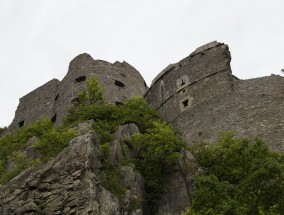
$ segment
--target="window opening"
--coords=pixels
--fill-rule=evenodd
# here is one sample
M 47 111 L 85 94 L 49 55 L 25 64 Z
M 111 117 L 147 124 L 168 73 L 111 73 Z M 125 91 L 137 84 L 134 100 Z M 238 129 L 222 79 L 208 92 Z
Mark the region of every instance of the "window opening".
M 115 105 L 119 106 L 117 105 L 122 105 L 123 103 L 117 101 L 116 100 Z
M 115 80 L 115 85 L 122 88 L 126 86 L 121 82 L 116 80 Z
M 57 115 L 56 112 L 52 118 L 51 117 L 51 122 L 54 123 L 56 122 Z
M 25 120 L 23 120 L 18 123 L 19 127 L 20 128 L 24 126 L 25 122 Z
M 189 100 L 188 99 L 182 102 L 184 108 L 188 107 L 189 105 Z
M 185 83 L 184 79 L 180 80 L 182 81 L 180 86 L 186 85 L 185 84 Z
M 86 80 L 86 76 L 81 76 L 77 78 L 74 80 L 78 83 L 79 82 L 85 81 Z
M 57 94 L 55 98 L 55 101 L 57 101 L 59 97 L 59 94 Z

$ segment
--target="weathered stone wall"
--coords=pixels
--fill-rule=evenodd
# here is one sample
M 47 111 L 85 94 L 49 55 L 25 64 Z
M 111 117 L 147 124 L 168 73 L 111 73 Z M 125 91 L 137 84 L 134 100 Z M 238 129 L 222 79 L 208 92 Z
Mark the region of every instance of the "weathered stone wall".
M 279 76 L 268 76 L 270 77 L 265 77 L 241 81 L 234 85 L 234 90 L 223 96 L 209 99 L 183 113 L 172 121 L 173 125 L 181 131 L 182 131 L 184 138 L 191 144 L 201 141 L 215 141 L 217 132 L 219 131 L 230 130 L 234 131 L 236 135 L 246 137 L 253 138 L 259 136 L 269 143 L 272 148 L 280 151 L 284 151 L 284 140 L 283 136 L 284 124 L 284 78 Z
M 147 100 L 154 108 L 159 110 L 163 118 L 170 122 L 185 111 L 212 97 L 218 96 L 232 90 L 233 78 L 231 74 L 230 63 L 231 58 L 229 53 L 228 46 L 217 42 L 213 42 L 206 46 L 199 48 L 188 57 L 173 65 L 167 68 L 154 80 L 151 87 L 145 96 Z
M 90 55 L 86 54 L 81 54 L 72 60 L 69 66 L 69 70 L 67 74 L 61 82 L 59 87 L 58 96 L 58 100 L 55 102 L 54 115 L 56 114 L 58 123 L 62 122 L 63 117 L 66 115 L 68 108 L 71 104 L 73 99 L 76 99 L 79 91 L 85 88 L 85 80 L 93 76 L 97 77 L 101 86 L 104 88 L 104 96 L 108 102 L 114 104 L 118 104 L 123 103 L 132 96 L 138 95 L 143 96 L 148 88 L 143 78 L 140 74 L 136 69 L 125 62 L 121 63 L 116 61 L 114 64 L 105 61 L 99 60 L 94 60 Z
M 74 58 L 70 63 L 68 72 L 61 82 L 55 79 L 38 88 L 32 92 L 20 99 L 20 103 L 17 109 L 13 123 L 9 126 L 8 133 L 23 125 L 32 123 L 46 116 L 50 117 L 55 124 L 60 124 L 67 113 L 68 109 L 72 104 L 72 100 L 78 96 L 78 91 L 85 89 L 86 80 L 90 77 L 94 76 L 98 78 L 101 86 L 105 89 L 104 96 L 108 102 L 115 104 L 120 104 L 124 102 L 132 96 L 143 96 L 148 88 L 143 78 L 137 70 L 126 62 L 120 63 L 121 62 L 110 63 L 99 60 L 94 60 L 89 54 L 81 54 Z
M 42 86 L 38 88 L 21 98 L 20 97 L 20 102 L 16 111 L 13 121 L 7 130 L 9 132 L 25 125 L 25 124 L 29 124 L 34 122 L 37 120 L 42 118 L 46 116 L 52 117 L 55 96 L 60 82 L 56 79 L 53 79 Z
M 175 64 L 171 64 L 154 79 L 152 85 L 148 91 L 143 78 L 135 68 L 125 62 L 110 63 L 102 60 L 94 60 L 89 54 L 81 54 L 74 58 L 70 63 L 68 72 L 61 82 L 54 79 L 20 99 L 20 103 L 16 112 L 14 120 L 8 129 L 8 133 L 28 123 L 32 123 L 45 116 L 49 116 L 55 124 L 60 124 L 72 104 L 72 100 L 76 98 L 79 91 L 85 88 L 85 80 L 92 76 L 97 77 L 105 90 L 104 95 L 109 102 L 115 104 L 123 103 L 133 95 L 144 95 L 149 104 L 160 112 L 162 117 L 182 132 L 185 139 L 191 144 L 202 140 L 215 141 L 218 130 L 234 130 L 238 136 L 260 136 L 270 143 L 273 148 L 284 151 L 284 147 L 282 130 L 284 130 L 283 77 L 275 76 L 242 81 L 232 75 L 230 65 L 231 58 L 228 46 L 222 43 L 213 42 L 198 48 L 186 58 Z
M 182 133 L 185 140 L 190 144 L 202 141 L 215 141 L 218 131 L 229 130 L 233 130 L 238 136 L 251 137 L 260 136 L 270 144 L 273 149 L 284 151 L 284 140 L 283 136 L 284 124 L 284 78 L 279 76 L 275 76 L 259 78 L 248 80 L 240 80 L 231 74 L 230 63 L 231 58 L 229 53 L 228 46 L 217 42 L 213 42 L 199 48 L 188 57 L 175 64 L 170 65 L 155 78 L 150 89 L 148 91 L 145 96 L 150 105 L 159 111 L 162 117 L 169 122 Z
M 231 90 L 231 81 L 232 77 L 229 63 L 230 61 L 230 54 L 226 45 L 214 42 L 199 48 L 188 57 L 162 71 L 153 82 L 151 87 L 146 96 L 147 101 L 155 108 L 161 110 L 162 117 L 163 117 L 170 121 L 179 115 L 184 111 L 189 108 L 197 105 L 204 100 L 227 92 Z

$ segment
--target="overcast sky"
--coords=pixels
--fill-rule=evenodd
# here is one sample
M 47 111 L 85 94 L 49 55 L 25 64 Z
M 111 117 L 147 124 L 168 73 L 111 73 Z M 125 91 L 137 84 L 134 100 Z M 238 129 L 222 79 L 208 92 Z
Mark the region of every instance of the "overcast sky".
M 170 63 L 174 63 L 187 56 L 198 47 L 206 43 L 216 40 L 229 45 L 232 57 L 232 68 L 233 74 L 242 79 L 252 78 L 274 74 L 280 74 L 280 70 L 284 67 L 284 0 L 237 0 L 233 1 L 223 0 L 81 0 L 0 0 L 0 70 L 1 74 L 0 83 L 0 127 L 9 125 L 12 120 L 20 98 L 53 78 L 62 79 L 67 72 L 69 63 L 74 57 L 81 53 L 88 53 L 95 59 L 102 59 L 110 62 L 121 61 L 126 61 L 132 65 L 142 74 L 148 85 L 158 73 Z

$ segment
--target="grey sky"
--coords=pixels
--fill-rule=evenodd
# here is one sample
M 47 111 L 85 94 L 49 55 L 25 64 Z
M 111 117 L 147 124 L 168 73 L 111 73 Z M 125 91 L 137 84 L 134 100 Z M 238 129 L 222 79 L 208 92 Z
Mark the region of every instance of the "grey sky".
M 244 79 L 270 75 L 271 73 L 280 74 L 280 70 L 284 67 L 284 0 L 240 0 L 236 1 L 222 0 L 84 0 L 0 0 L 0 70 L 1 74 L 0 83 L 0 127 L 9 125 L 12 120 L 20 98 L 31 91 L 53 78 L 62 79 L 67 72 L 69 63 L 74 57 L 81 53 L 89 53 L 95 59 L 100 59 L 112 62 L 125 60 L 136 68 L 142 75 L 149 86 L 154 77 L 168 64 L 177 62 L 191 53 L 199 46 L 214 40 L 228 44 L 232 55 L 232 68 L 233 74 L 240 78 Z

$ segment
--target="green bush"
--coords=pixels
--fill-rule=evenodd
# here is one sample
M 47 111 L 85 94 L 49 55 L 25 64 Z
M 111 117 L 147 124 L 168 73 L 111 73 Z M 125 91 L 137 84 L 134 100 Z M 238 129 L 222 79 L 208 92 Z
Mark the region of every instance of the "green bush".
M 4 184 L 6 183 L 21 172 L 22 171 L 26 169 L 39 163 L 39 161 L 38 159 L 34 159 L 28 158 L 24 151 L 15 151 L 13 152 L 12 152 L 11 156 L 8 157 L 8 161 L 13 163 L 14 167 L 11 168 L 7 170 L 5 170 L 2 162 L 1 161 L 0 168 L 0 184 Z M 2 169 L 2 173 L 1 171 Z
M 208 145 L 204 144 L 197 145 L 192 148 L 193 153 L 197 160 L 204 170 L 204 174 L 199 174 L 194 177 L 195 190 L 193 194 L 193 205 L 191 211 L 202 214 L 281 214 L 284 210 L 284 159 L 283 155 L 270 151 L 268 147 L 261 139 L 257 138 L 252 142 L 242 138 L 237 138 L 231 133 L 222 133 L 217 143 Z
M 62 127 L 55 127 L 49 118 L 45 118 L 38 121 L 32 125 L 27 125 L 17 130 L 11 134 L 5 136 L 0 139 L 0 168 L 1 178 L 0 183 L 5 183 L 15 176 L 21 171 L 30 166 L 40 162 L 44 162 L 56 156 L 60 152 L 69 144 L 70 140 L 76 136 L 76 132 L 74 130 Z M 35 152 L 38 156 L 40 160 L 38 160 L 35 162 L 29 158 L 25 157 L 27 155 L 21 154 L 25 150 L 27 146 L 26 144 L 30 138 L 35 136 L 37 138 L 37 142 L 34 146 Z M 16 162 L 16 167 L 10 170 L 6 169 L 7 163 L 12 160 L 14 155 L 16 160 L 23 159 L 23 162 Z
M 104 187 L 109 190 L 114 194 L 120 199 L 124 196 L 126 190 L 122 183 L 122 178 L 123 176 L 120 170 L 119 166 L 115 165 L 110 162 L 110 145 L 109 143 L 105 143 L 101 145 L 100 146 L 101 153 L 102 171 L 100 175 L 100 178 Z
M 148 129 L 152 127 L 153 127 L 153 122 L 154 122 L 160 119 L 159 115 L 157 113 L 154 109 L 150 108 L 146 102 L 143 98 L 144 97 L 136 96 L 135 97 L 131 97 L 125 104 L 117 106 L 117 111 L 114 112 L 114 119 L 115 119 L 121 124 L 135 123 L 138 127 L 140 131 L 140 132 L 144 133 Z
M 144 134 L 134 134 L 131 139 L 134 145 L 137 147 L 140 154 L 139 158 L 135 160 L 135 164 L 137 168 L 141 173 L 145 179 L 145 185 L 146 195 L 147 201 L 149 208 L 151 214 L 156 214 L 157 210 L 157 205 L 160 200 L 163 193 L 165 173 L 167 169 L 173 167 L 177 162 L 181 155 L 180 152 L 183 147 L 185 147 L 185 143 L 178 137 L 177 133 L 173 130 L 171 126 L 161 121 L 155 121 L 152 128 L 147 129 Z

